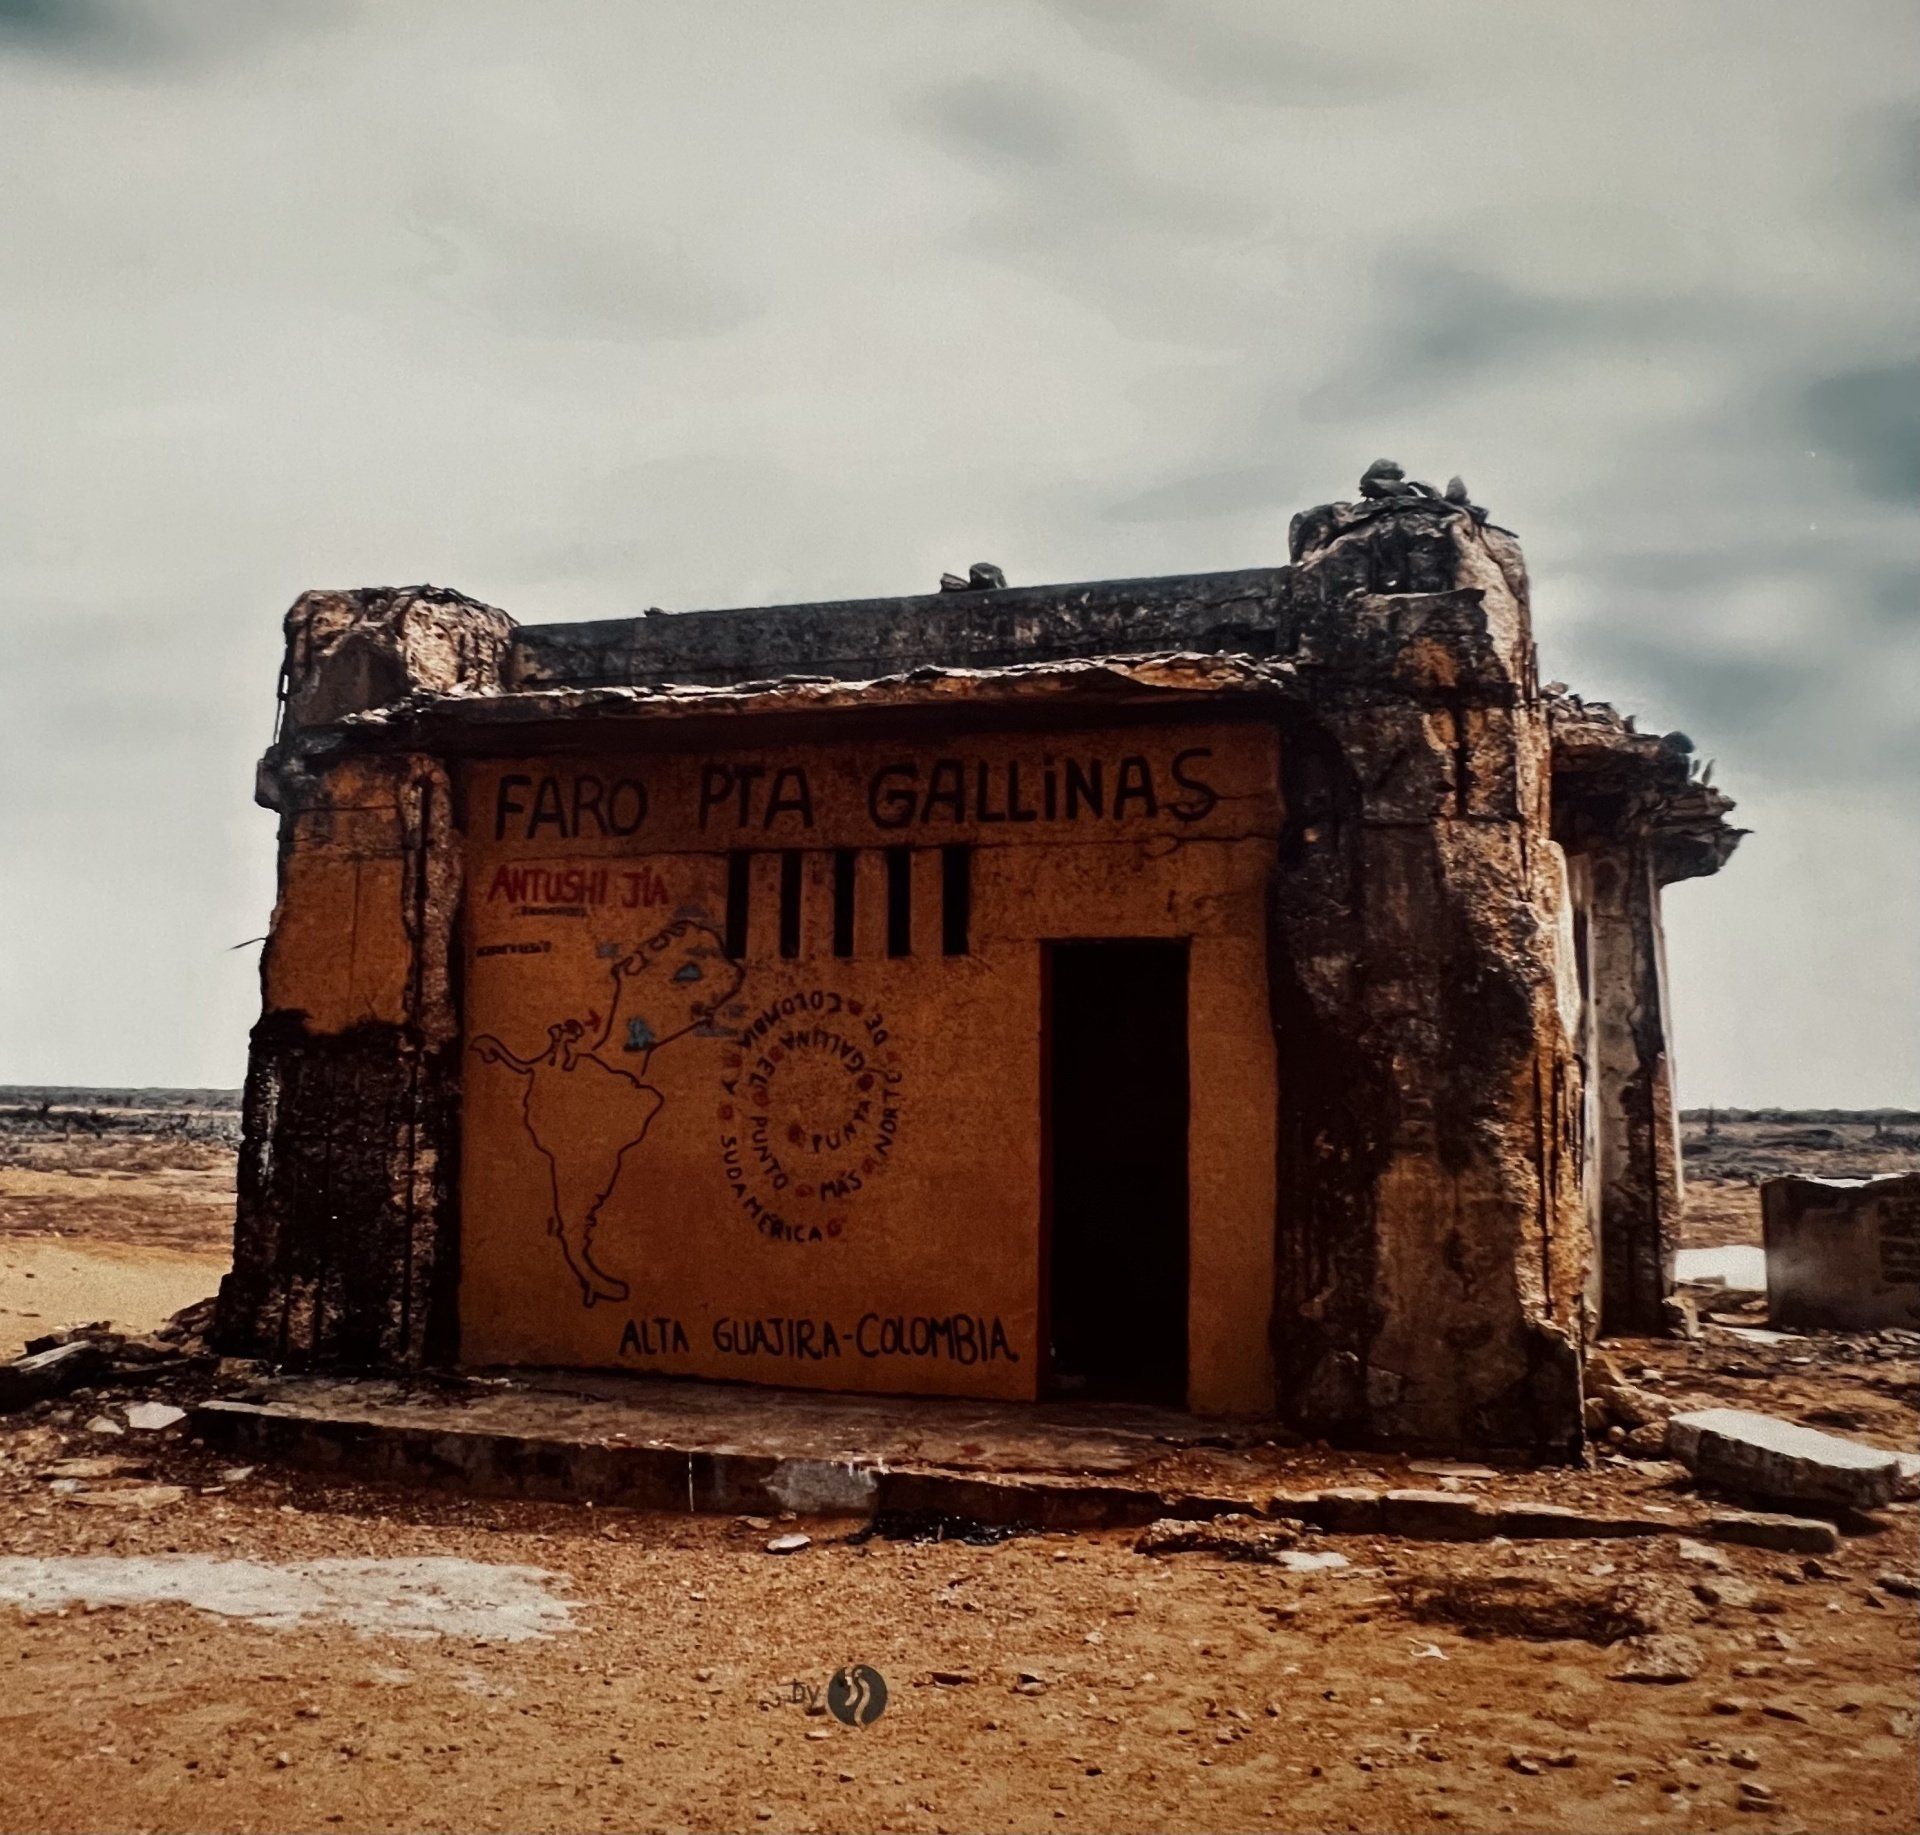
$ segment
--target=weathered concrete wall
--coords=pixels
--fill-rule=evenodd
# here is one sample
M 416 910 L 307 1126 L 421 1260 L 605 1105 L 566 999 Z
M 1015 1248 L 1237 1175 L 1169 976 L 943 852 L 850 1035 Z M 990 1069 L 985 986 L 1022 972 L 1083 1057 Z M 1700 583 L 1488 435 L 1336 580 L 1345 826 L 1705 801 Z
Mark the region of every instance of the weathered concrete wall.
M 1340 505 L 1296 532 L 1296 638 L 1289 652 L 1306 690 L 1281 739 L 1287 823 L 1275 891 L 1272 982 L 1283 1101 L 1275 1340 L 1281 1406 L 1304 1425 L 1354 1438 L 1565 1449 L 1579 1439 L 1580 1302 L 1585 1252 L 1578 1145 L 1581 1093 L 1568 1001 L 1555 967 L 1566 881 L 1546 836 L 1547 732 L 1534 682 L 1523 567 L 1510 538 L 1438 509 L 1408 517 L 1345 516 Z
M 447 772 L 431 757 L 405 756 L 347 760 L 320 774 L 283 779 L 281 893 L 263 963 L 264 1013 L 254 1032 L 244 1108 L 234 1266 L 222 1284 L 217 1331 L 223 1349 L 288 1363 L 415 1364 L 451 1354 L 454 1343 L 453 1283 L 457 1272 L 458 1030 L 448 967 L 460 887 Z
M 1593 1072 L 1598 1084 L 1599 1245 L 1601 1265 L 1601 1331 L 1611 1334 L 1658 1335 L 1666 1331 L 1664 1300 L 1671 1291 L 1683 1200 L 1677 1105 L 1675 1101 L 1660 898 L 1650 848 L 1640 839 L 1593 850 L 1588 865 L 1593 1014 Z
M 1761 1190 L 1770 1322 L 1784 1329 L 1859 1331 L 1920 1326 L 1920 1172 L 1856 1181 L 1788 1177 L 1766 1180 Z
M 690 752 L 597 751 L 591 758 L 488 760 L 469 767 L 462 1353 L 469 1362 L 614 1366 L 837 1389 L 1033 1397 L 1046 1377 L 1041 1305 L 1044 939 L 1189 938 L 1188 1403 L 1210 1413 L 1270 1412 L 1276 1089 L 1264 990 L 1266 910 L 1280 816 L 1272 724 L 1168 723 Z M 948 953 L 942 848 L 969 848 L 966 948 Z M 909 937 L 898 954 L 888 940 L 888 849 L 907 849 Z M 835 854 L 852 867 L 851 932 L 835 939 Z M 781 938 L 785 870 L 798 871 L 790 936 Z M 1119 1217 L 1111 1252 L 1129 1253 Z

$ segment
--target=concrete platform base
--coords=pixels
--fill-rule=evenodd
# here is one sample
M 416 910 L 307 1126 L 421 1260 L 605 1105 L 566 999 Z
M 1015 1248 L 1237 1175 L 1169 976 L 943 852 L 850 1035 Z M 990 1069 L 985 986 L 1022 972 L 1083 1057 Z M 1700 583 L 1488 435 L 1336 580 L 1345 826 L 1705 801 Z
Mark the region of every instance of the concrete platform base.
M 1170 1411 L 1096 1404 L 1011 1405 L 932 1399 L 855 1397 L 662 1379 L 521 1371 L 510 1377 L 435 1384 L 292 1377 L 260 1385 L 245 1398 L 204 1401 L 192 1413 L 194 1435 L 238 1457 L 282 1459 L 363 1478 L 405 1480 L 483 1494 L 588 1501 L 634 1508 L 730 1513 L 938 1516 L 983 1523 L 1073 1527 L 1143 1523 L 1174 1512 L 1204 1515 L 1259 1507 L 1272 1482 L 1271 1458 L 1257 1458 L 1283 1430 L 1209 1421 Z
M 1044 1529 L 1096 1529 L 1246 1512 L 1295 1520 L 1324 1533 L 1440 1541 L 1613 1538 L 1684 1534 L 1818 1554 L 1838 1543 L 1832 1522 L 1711 1510 L 1699 1496 L 1662 1489 L 1607 1493 L 1579 1471 L 1455 1465 L 1375 1454 L 1355 1473 L 1356 1457 L 1293 1449 L 1281 1428 L 1211 1421 L 1170 1411 L 1087 1404 L 1036 1405 L 830 1395 L 668 1379 L 517 1371 L 510 1377 L 414 1382 L 309 1377 L 268 1380 L 194 1408 L 190 1431 L 235 1458 L 287 1461 L 361 1480 L 387 1480 L 464 1492 L 692 1513 L 834 1516 Z M 1441 1489 L 1407 1482 L 1437 1473 Z

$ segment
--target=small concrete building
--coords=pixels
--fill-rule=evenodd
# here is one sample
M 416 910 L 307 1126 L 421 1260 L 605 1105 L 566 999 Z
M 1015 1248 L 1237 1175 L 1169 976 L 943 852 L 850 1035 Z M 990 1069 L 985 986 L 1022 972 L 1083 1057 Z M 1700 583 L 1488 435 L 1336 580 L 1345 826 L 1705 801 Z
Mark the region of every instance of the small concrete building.
M 1580 1442 L 1582 1347 L 1597 1332 L 1662 1330 L 1681 1179 L 1660 937 L 1662 887 L 1719 868 L 1738 839 L 1681 735 L 1654 736 L 1537 678 L 1524 563 L 1511 535 L 1383 464 L 1357 499 L 1295 517 L 1289 566 L 1182 577 L 1007 588 L 989 567 L 930 596 L 533 626 L 435 587 L 306 593 L 287 615 L 281 717 L 258 793 L 280 816 L 280 874 L 247 1089 L 235 1258 L 217 1328 L 225 1350 L 305 1367 L 551 1366 L 623 1369 L 797 1387 L 1025 1399 L 1069 1394 L 1273 1417 L 1339 1440 L 1565 1452 Z

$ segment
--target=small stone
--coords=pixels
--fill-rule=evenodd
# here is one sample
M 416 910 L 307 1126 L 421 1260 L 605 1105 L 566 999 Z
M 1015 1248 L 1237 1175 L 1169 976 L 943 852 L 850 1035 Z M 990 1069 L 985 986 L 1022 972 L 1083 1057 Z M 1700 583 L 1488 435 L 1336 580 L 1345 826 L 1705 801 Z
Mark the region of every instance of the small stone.
M 148 1485 L 74 1490 L 67 1501 L 87 1506 L 143 1511 L 161 1508 L 178 1502 L 187 1495 L 185 1487 L 174 1485 Z
M 1738 1748 L 1728 1754 L 1728 1762 L 1737 1769 L 1748 1771 L 1758 1770 L 1760 1762 L 1758 1755 L 1748 1748 Z
M 1695 1679 L 1704 1665 L 1704 1655 L 1699 1645 L 1690 1638 L 1676 1634 L 1657 1633 L 1626 1640 L 1620 1647 L 1626 1654 L 1626 1662 L 1609 1674 L 1612 1680 L 1650 1684 L 1671 1684 Z
M 1804 1710 L 1790 1703 L 1773 1701 L 1764 1703 L 1760 1706 L 1762 1714 L 1771 1718 L 1803 1724 L 1807 1724 L 1809 1716 Z
M 85 1422 L 85 1431 L 92 1434 L 111 1437 L 123 1436 L 126 1430 L 121 1424 L 103 1415 L 96 1415 Z
M 1542 1761 L 1531 1755 L 1515 1751 L 1509 1753 L 1506 1762 L 1508 1768 L 1522 1775 L 1529 1776 L 1536 1776 L 1541 1774 L 1544 1768 Z
M 977 1679 L 973 1671 L 962 1669 L 937 1669 L 930 1672 L 930 1681 L 939 1686 L 961 1686 L 974 1683 Z
M 1691 1590 L 1704 1603 L 1710 1606 L 1724 1606 L 1736 1609 L 1753 1607 L 1758 1597 L 1755 1589 L 1747 1582 L 1730 1574 L 1695 1581 Z
M 186 1411 L 171 1404 L 156 1402 L 141 1402 L 125 1410 L 127 1426 L 140 1431 L 163 1431 L 186 1420 Z
M 1875 1585 L 1892 1596 L 1910 1600 L 1920 1599 L 1920 1580 L 1913 1576 L 1896 1572 L 1886 1572 L 1876 1576 Z
M 812 1538 L 807 1533 L 791 1532 L 771 1538 L 765 1545 L 765 1551 L 771 1554 L 783 1555 L 801 1551 L 810 1546 Z
M 1710 1712 L 1717 1715 L 1728 1716 L 1736 1716 L 1745 1712 L 1749 1704 L 1742 1697 L 1721 1697 L 1710 1703 Z

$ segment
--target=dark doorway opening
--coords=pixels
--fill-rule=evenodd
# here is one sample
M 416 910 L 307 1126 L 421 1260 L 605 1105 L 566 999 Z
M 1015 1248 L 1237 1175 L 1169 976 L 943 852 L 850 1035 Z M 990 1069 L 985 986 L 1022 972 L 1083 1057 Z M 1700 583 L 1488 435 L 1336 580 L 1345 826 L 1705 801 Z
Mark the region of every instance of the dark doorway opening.
M 1043 979 L 1043 1158 L 1045 1229 L 1042 1305 L 1048 1333 L 1051 1391 L 1056 1394 L 1184 1406 L 1187 1380 L 1189 1078 L 1187 1039 L 1188 951 L 1184 941 L 1057 942 L 1045 945 Z

